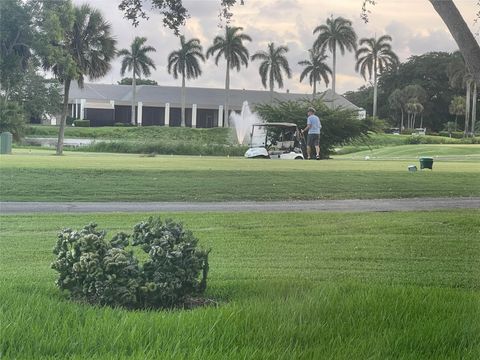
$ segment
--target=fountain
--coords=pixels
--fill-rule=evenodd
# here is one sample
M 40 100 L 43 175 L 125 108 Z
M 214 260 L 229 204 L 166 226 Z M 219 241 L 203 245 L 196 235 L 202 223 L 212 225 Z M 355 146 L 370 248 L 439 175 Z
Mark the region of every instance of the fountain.
M 241 146 L 244 142 L 251 129 L 253 123 L 261 123 L 265 122 L 255 113 L 252 113 L 250 109 L 247 101 L 244 101 L 242 107 L 241 113 L 233 112 L 230 115 L 230 122 L 235 129 L 236 134 L 238 142 Z

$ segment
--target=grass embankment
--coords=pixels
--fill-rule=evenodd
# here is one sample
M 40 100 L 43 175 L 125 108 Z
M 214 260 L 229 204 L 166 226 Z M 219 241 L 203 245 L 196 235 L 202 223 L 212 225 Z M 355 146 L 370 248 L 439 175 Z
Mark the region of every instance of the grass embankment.
M 237 144 L 233 129 L 225 128 L 199 129 L 153 126 L 146 127 L 106 127 L 90 128 L 66 127 L 65 132 L 65 138 L 87 138 L 97 140 L 93 144 L 74 149 L 84 151 L 95 152 L 157 154 L 220 156 L 224 155 L 237 156 L 243 156 L 247 148 L 244 146 L 232 145 Z M 27 137 L 58 137 L 58 126 L 30 126 L 27 131 Z
M 236 158 L 164 156 L 146 157 L 131 155 L 72 153 L 62 157 L 53 156 L 53 151 L 32 152 L 16 150 L 14 155 L 2 157 L 0 165 L 1 200 L 6 201 L 214 201 L 247 200 L 256 201 L 367 198 L 442 197 L 461 196 L 480 196 L 480 161 L 462 162 L 434 161 L 434 170 L 409 173 L 406 167 L 412 163 L 419 164 L 417 159 L 398 161 L 356 161 L 352 160 L 300 161 L 257 160 Z
M 138 311 L 93 307 L 68 301 L 54 286 L 55 272 L 49 268 L 57 231 L 63 227 L 78 228 L 95 219 L 111 235 L 118 231 L 130 231 L 133 224 L 145 218 L 146 214 L 31 215 L 1 216 L 0 263 L 2 267 L 0 274 L 0 353 L 3 359 L 63 358 L 68 359 L 340 359 L 480 359 L 480 216 L 478 211 L 366 213 L 218 214 L 172 214 L 199 237 L 202 247 L 211 247 L 208 295 L 221 302 L 218 308 L 199 308 L 189 311 Z

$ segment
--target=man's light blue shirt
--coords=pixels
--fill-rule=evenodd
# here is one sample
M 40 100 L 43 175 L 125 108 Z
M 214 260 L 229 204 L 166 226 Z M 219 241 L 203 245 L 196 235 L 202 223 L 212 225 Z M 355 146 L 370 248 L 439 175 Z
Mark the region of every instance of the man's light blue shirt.
M 307 125 L 311 125 L 310 126 L 308 133 L 311 134 L 320 134 L 321 126 L 322 128 L 321 123 L 319 117 L 313 114 L 307 118 Z

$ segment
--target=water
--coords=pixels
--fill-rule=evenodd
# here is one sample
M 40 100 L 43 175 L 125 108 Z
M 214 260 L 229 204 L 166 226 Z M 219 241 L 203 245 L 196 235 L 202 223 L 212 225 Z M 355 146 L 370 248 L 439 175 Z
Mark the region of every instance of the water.
M 236 134 L 237 140 L 240 145 L 244 144 L 245 140 L 248 142 L 252 124 L 257 123 L 264 123 L 263 119 L 256 113 L 252 113 L 250 109 L 247 101 L 244 101 L 242 107 L 241 113 L 233 112 L 230 115 L 230 122 L 233 126 Z

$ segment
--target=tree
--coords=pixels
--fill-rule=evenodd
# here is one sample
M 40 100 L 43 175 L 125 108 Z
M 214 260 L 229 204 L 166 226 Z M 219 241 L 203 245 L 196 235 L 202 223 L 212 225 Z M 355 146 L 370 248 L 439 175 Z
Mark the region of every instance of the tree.
M 390 42 L 393 39 L 388 35 L 383 35 L 378 40 L 375 38 L 364 38 L 360 40 L 360 46 L 363 46 L 356 51 L 356 71 L 361 73 L 365 80 L 367 73 L 370 80 L 373 75 L 374 92 L 373 117 L 377 117 L 377 99 L 378 91 L 377 76 L 386 70 L 396 67 L 399 62 L 397 55 L 392 50 Z
M 459 115 L 464 115 L 465 113 L 465 97 L 461 96 L 455 96 L 452 100 L 450 104 L 449 109 L 450 114 L 455 115 L 454 130 L 455 131 L 457 131 L 457 119 Z
M 389 104 L 392 109 L 396 110 L 400 110 L 401 112 L 401 120 L 399 126 L 401 132 L 404 128 L 404 111 L 406 104 L 407 99 L 406 98 L 405 93 L 400 89 L 395 89 L 390 95 L 388 99 Z
M 126 71 L 132 71 L 132 92 L 131 115 L 131 124 L 136 125 L 136 119 L 135 112 L 136 106 L 136 77 L 147 76 L 151 75 L 150 68 L 156 69 L 153 60 L 148 57 L 147 53 L 156 51 L 156 49 L 151 46 L 146 46 L 144 45 L 147 40 L 145 37 L 136 37 L 132 43 L 130 49 L 123 49 L 118 52 L 118 56 L 123 56 L 121 68 L 121 75 L 124 76 Z
M 262 61 L 259 68 L 259 72 L 263 86 L 267 89 L 267 81 L 270 92 L 271 99 L 273 99 L 274 84 L 277 83 L 279 88 L 283 88 L 283 83 L 282 70 L 286 74 L 288 78 L 291 78 L 291 70 L 285 55 L 288 51 L 288 47 L 284 46 L 275 47 L 274 42 L 268 44 L 268 51 L 260 51 L 254 54 L 251 58 L 252 61 L 258 60 Z
M 149 79 L 136 79 L 136 85 L 158 85 L 157 81 Z M 129 85 L 131 86 L 133 82 L 133 79 L 129 77 L 125 77 L 120 80 L 120 81 L 116 82 L 120 85 Z
M 2 91 L 4 101 L 8 101 L 12 87 L 22 80 L 25 71 L 29 65 L 33 55 L 32 50 L 35 40 L 35 33 L 34 29 L 32 7 L 19 0 L 2 0 L 0 3 L 0 13 L 1 17 L 0 26 L 0 89 Z
M 247 48 L 243 45 L 243 41 L 251 41 L 250 36 L 240 33 L 244 29 L 241 27 L 233 27 L 225 26 L 225 37 L 220 36 L 216 36 L 211 47 L 208 49 L 206 54 L 207 58 L 216 54 L 215 63 L 218 66 L 219 59 L 223 56 L 227 62 L 226 66 L 225 99 L 224 119 L 226 126 L 229 126 L 229 99 L 230 77 L 230 69 L 235 69 L 240 72 L 241 66 L 242 65 L 248 66 L 249 53 Z
M 342 17 L 332 18 L 327 18 L 326 23 L 315 28 L 313 32 L 314 34 L 319 33 L 319 34 L 313 45 L 313 49 L 324 49 L 327 47 L 332 52 L 333 62 L 332 89 L 334 93 L 336 90 L 336 50 L 338 46 L 342 55 L 344 55 L 346 50 L 350 52 L 356 50 L 357 36 L 352 26 L 352 22 Z
M 476 83 L 480 85 L 480 47 L 474 36 L 452 0 L 428 0 L 442 19 L 446 25 L 458 46 Z M 365 22 L 368 22 L 368 13 L 367 4 L 375 5 L 376 1 L 374 0 L 363 0 L 362 7 L 362 12 L 361 16 Z M 480 10 L 477 14 L 477 19 L 480 19 Z M 476 5 L 480 5 L 478 1 Z
M 194 79 L 200 76 L 202 72 L 200 66 L 198 59 L 205 61 L 205 58 L 203 54 L 203 49 L 200 44 L 200 40 L 195 38 L 185 41 L 183 34 L 180 38 L 181 45 L 180 49 L 169 54 L 168 59 L 168 72 L 173 75 L 176 80 L 180 74 L 182 78 L 181 113 L 181 126 L 185 128 L 185 78 L 190 79 Z
M 309 60 L 301 60 L 298 64 L 305 67 L 302 72 L 300 76 L 300 83 L 308 75 L 310 84 L 313 86 L 313 98 L 315 98 L 316 90 L 316 84 L 321 81 L 322 78 L 325 83 L 327 87 L 329 83 L 329 75 L 332 76 L 332 71 L 330 67 L 324 61 L 328 58 L 323 51 L 312 49 L 308 50 L 309 54 Z
M 51 70 L 64 86 L 63 104 L 56 155 L 63 155 L 63 149 L 64 133 L 68 108 L 68 102 L 70 85 L 73 80 L 77 80 L 79 87 L 83 87 L 84 79 L 87 75 L 91 80 L 103 77 L 110 69 L 110 62 L 114 58 L 116 41 L 111 34 L 111 25 L 103 17 L 100 11 L 85 4 L 79 7 L 72 8 L 70 1 L 47 0 L 43 1 L 44 36 L 50 39 L 44 43 L 49 45 L 42 50 L 44 68 Z
M 464 60 L 460 53 L 456 52 L 452 61 L 448 66 L 447 70 L 447 74 L 449 78 L 450 85 L 455 88 L 466 88 L 465 115 L 464 135 L 465 137 L 469 135 L 469 130 L 470 114 L 472 118 L 472 127 L 474 130 L 476 115 L 476 101 L 477 97 L 476 92 L 477 87 L 472 75 L 467 68 Z M 473 94 L 473 100 L 472 97 L 472 92 Z

